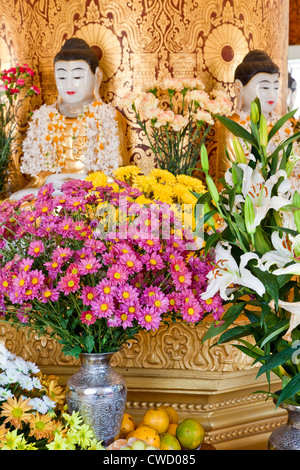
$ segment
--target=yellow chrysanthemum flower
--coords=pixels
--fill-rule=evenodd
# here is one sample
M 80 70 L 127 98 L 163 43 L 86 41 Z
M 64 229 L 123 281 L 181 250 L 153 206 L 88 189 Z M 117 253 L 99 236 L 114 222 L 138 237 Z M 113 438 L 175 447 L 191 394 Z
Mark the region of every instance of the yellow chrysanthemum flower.
M 101 186 L 105 186 L 107 183 L 107 175 L 104 173 L 99 171 L 90 174 L 87 176 L 86 181 L 90 181 L 93 183 L 94 187 Z
M 135 165 L 128 165 L 130 166 L 120 167 L 113 172 L 114 177 L 122 181 L 126 181 L 131 177 L 138 175 L 140 172 L 140 168 Z
M 50 415 L 48 414 L 43 415 L 38 412 L 35 413 L 37 414 L 31 413 L 29 423 L 30 427 L 30 431 L 29 436 L 34 436 L 37 440 L 46 438 L 48 439 L 51 435 L 52 432 L 55 428 L 54 424 Z
M 21 396 L 18 400 L 16 397 L 9 397 L 6 402 L 1 405 L 2 409 L 1 414 L 2 417 L 6 417 L 3 424 L 8 423 L 17 429 L 21 429 L 23 424 L 23 423 L 27 423 L 30 419 L 30 415 L 28 411 L 32 410 L 32 406 L 29 405 L 30 398 L 24 400 Z
M 153 176 L 160 180 L 165 182 L 168 184 L 172 185 L 176 183 L 176 178 L 173 174 L 166 170 L 160 169 L 154 169 L 150 172 L 150 176 Z
M 66 439 L 67 438 L 65 438 L 58 434 L 56 434 L 53 441 L 45 446 L 50 450 L 70 450 L 69 447 L 69 445 Z

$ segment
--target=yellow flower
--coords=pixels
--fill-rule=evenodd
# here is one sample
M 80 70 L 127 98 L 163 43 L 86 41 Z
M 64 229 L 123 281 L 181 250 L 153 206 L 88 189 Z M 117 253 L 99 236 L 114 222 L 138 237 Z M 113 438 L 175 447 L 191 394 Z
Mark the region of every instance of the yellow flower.
M 184 185 L 195 192 L 202 193 L 206 191 L 206 189 L 203 183 L 200 179 L 196 178 L 186 175 L 177 175 L 176 179 L 179 183 Z
M 122 181 L 126 181 L 128 179 L 132 176 L 139 175 L 140 171 L 139 167 L 138 167 L 135 165 L 128 165 L 130 166 L 120 167 L 113 172 L 114 177 Z
M 4 420 L 4 424 L 8 423 L 17 429 L 22 429 L 22 423 L 27 423 L 30 419 L 30 414 L 26 412 L 32 410 L 32 406 L 28 405 L 30 398 L 24 400 L 21 396 L 18 400 L 16 397 L 9 397 L 6 402 L 1 405 L 2 409 L 1 414 L 2 417 L 8 417 Z
M 31 413 L 30 420 L 29 419 L 30 431 L 29 436 L 34 436 L 37 440 L 46 438 L 48 439 L 51 435 L 52 431 L 55 429 L 54 422 L 53 422 L 51 417 L 48 413 L 44 415 L 39 414 L 41 413 L 36 412 L 36 414 Z
M 56 434 L 53 441 L 45 446 L 50 450 L 57 450 L 55 451 L 62 450 L 69 450 L 69 445 L 66 439 L 62 436 L 58 434 Z
M 97 172 L 91 173 L 86 179 L 86 181 L 89 181 L 93 183 L 94 185 L 94 187 L 101 186 L 105 186 L 107 183 L 107 175 L 104 173 L 99 171 Z
M 152 188 L 154 199 L 158 199 L 159 201 L 164 202 L 170 204 L 173 202 L 172 195 L 173 197 L 173 190 L 172 186 L 159 183 L 156 183 L 156 184 L 152 186 Z
M 65 400 L 65 394 L 64 389 L 58 384 L 58 380 L 57 376 L 49 375 L 46 382 L 44 380 L 43 385 L 49 398 L 54 401 L 58 404 L 64 404 Z
M 176 178 L 173 174 L 166 170 L 160 169 L 154 169 L 150 172 L 150 176 L 153 176 L 160 180 L 172 185 L 176 183 Z
M 6 438 L 4 443 L 2 447 L 1 446 L 1 450 L 16 450 L 18 445 L 19 444 L 20 444 L 23 438 L 23 434 L 17 435 L 18 431 L 19 430 L 15 429 L 12 431 L 8 431 L 6 434 Z
M 141 204 L 153 204 L 153 200 L 144 196 L 145 195 L 140 195 L 142 196 L 137 197 L 135 201 L 136 203 Z

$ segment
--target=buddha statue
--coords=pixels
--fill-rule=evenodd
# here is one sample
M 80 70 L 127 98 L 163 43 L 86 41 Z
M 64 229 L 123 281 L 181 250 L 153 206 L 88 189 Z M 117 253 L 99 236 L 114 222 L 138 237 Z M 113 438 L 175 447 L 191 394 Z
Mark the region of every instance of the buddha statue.
M 123 116 L 109 104 L 103 103 L 99 95 L 99 89 L 103 74 L 100 68 L 97 56 L 84 40 L 77 38 L 68 39 L 54 58 L 54 72 L 58 95 L 56 103 L 52 105 L 43 105 L 34 112 L 22 147 L 23 153 L 20 169 L 21 173 L 34 178 L 26 187 L 10 196 L 10 200 L 17 200 L 28 194 L 36 194 L 43 185 L 51 183 L 58 192 L 63 182 L 72 179 L 85 179 L 90 172 L 97 171 L 102 171 L 110 176 L 117 167 L 127 164 L 125 139 L 125 124 Z
M 266 118 L 270 128 L 279 118 L 275 111 L 279 96 L 280 88 L 279 80 L 280 76 L 280 71 L 278 67 L 264 51 L 254 50 L 249 52 L 235 70 L 234 81 L 234 86 L 236 97 L 236 106 L 235 111 L 231 118 L 250 131 L 250 118 L 251 102 L 259 98 L 262 112 Z M 234 155 L 232 141 L 234 136 L 220 124 L 219 133 L 219 148 L 216 175 L 218 179 L 223 177 L 230 163 L 226 157 L 224 148 L 226 149 L 234 162 Z M 288 129 L 282 129 L 287 134 L 275 137 L 283 140 L 290 135 L 291 130 L 288 125 Z M 251 149 L 244 147 L 245 155 L 249 154 Z M 270 142 L 270 147 L 275 143 Z

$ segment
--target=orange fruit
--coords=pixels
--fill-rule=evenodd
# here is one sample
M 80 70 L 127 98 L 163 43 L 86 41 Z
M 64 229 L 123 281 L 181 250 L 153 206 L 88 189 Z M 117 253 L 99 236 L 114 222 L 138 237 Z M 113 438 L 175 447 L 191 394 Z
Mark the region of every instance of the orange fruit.
M 159 434 L 166 432 L 169 426 L 169 417 L 167 413 L 164 409 L 160 408 L 153 408 L 155 409 L 151 409 L 147 410 L 143 417 L 142 421 L 144 425 L 149 426 L 155 429 L 158 433 Z
M 178 414 L 176 410 L 171 406 L 162 406 L 161 408 L 165 410 L 167 413 L 169 417 L 169 423 L 172 424 L 177 424 L 178 422 Z
M 135 430 L 136 426 L 134 419 L 131 415 L 125 412 L 122 420 L 121 427 L 119 435 L 119 438 L 124 438 L 131 432 Z
M 184 449 L 190 450 L 198 448 L 203 441 L 205 432 L 203 426 L 197 421 L 193 419 L 187 419 L 178 424 L 176 431 L 176 437 Z
M 175 436 L 176 438 L 176 430 L 178 425 L 174 423 L 171 423 L 168 428 L 167 433 L 169 433 Z
M 111 443 L 107 448 L 107 450 L 119 450 L 119 449 L 127 444 L 127 440 L 123 439 L 119 439 Z
M 169 433 L 164 433 L 160 435 L 160 450 L 181 450 L 181 446 L 180 443 L 177 438 L 173 435 Z
M 136 438 L 145 441 L 147 444 L 152 445 L 158 448 L 159 448 L 160 444 L 160 438 L 158 433 L 155 429 L 145 425 L 141 425 L 141 426 L 131 433 L 131 437 L 135 437 Z

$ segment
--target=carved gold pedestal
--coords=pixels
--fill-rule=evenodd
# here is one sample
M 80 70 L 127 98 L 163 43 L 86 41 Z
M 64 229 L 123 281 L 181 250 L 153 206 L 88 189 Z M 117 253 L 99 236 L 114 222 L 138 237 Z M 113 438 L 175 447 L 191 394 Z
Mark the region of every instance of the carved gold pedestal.
M 281 410 L 275 411 L 272 400 L 266 402 L 264 393 L 253 393 L 259 390 L 264 391 L 269 388 L 264 378 L 255 379 L 258 367 L 251 367 L 251 360 L 231 345 L 211 346 L 216 340 L 211 340 L 201 343 L 208 326 L 204 324 L 196 327 L 181 323 L 160 328 L 157 332 L 141 333 L 137 342 L 133 342 L 115 355 L 112 364 L 125 378 L 128 388 L 128 398 L 126 410 L 139 422 L 147 409 L 162 404 L 171 404 L 178 411 L 180 421 L 189 416 L 200 420 L 206 431 L 205 442 L 212 445 L 217 449 L 237 450 L 242 449 L 266 449 L 268 437 L 274 428 L 286 422 L 286 412 Z M 79 363 L 73 358 L 62 355 L 58 344 L 54 341 L 32 335 L 28 338 L 27 331 L 19 332 L 0 321 L 0 341 L 4 341 L 7 348 L 26 359 L 36 362 L 44 373 L 58 375 L 62 384 L 66 383 L 68 377 L 78 370 Z M 273 392 L 280 387 L 274 376 L 272 383 Z

